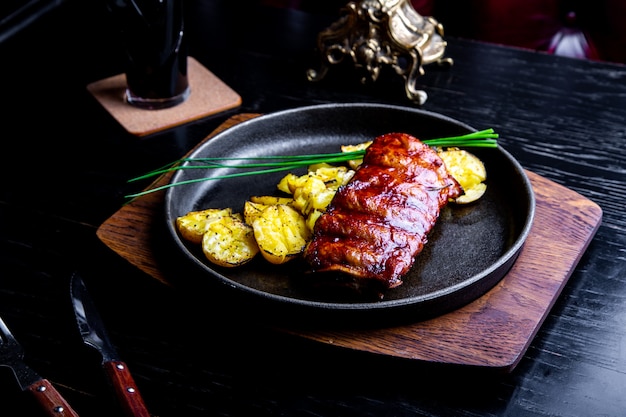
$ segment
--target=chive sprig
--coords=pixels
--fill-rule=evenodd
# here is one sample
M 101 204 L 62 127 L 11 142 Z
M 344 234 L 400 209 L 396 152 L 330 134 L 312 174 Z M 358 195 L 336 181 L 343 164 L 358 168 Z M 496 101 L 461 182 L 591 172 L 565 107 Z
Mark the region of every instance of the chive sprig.
M 365 149 L 348 152 L 283 156 L 239 157 L 224 157 L 182 158 L 159 168 L 128 180 L 129 183 L 139 181 L 179 170 L 194 169 L 200 169 L 207 170 L 225 168 L 233 168 L 247 170 L 242 172 L 200 178 L 170 183 L 125 196 L 128 198 L 134 198 L 176 186 L 195 183 L 210 180 L 220 180 L 246 176 L 259 175 L 286 171 L 321 163 L 335 164 L 363 158 Z M 432 147 L 465 147 L 496 148 L 498 135 L 492 128 L 463 135 L 423 140 L 422 142 Z

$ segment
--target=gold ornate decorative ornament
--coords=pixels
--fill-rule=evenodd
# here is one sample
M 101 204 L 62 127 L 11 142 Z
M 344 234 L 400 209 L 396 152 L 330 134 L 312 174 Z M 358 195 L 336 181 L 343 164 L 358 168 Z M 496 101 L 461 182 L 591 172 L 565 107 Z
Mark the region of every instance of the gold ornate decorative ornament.
M 433 63 L 449 66 L 453 64 L 452 58 L 443 58 L 447 44 L 443 38 L 443 26 L 432 17 L 425 17 L 416 12 L 409 0 L 362 0 L 350 2 L 341 9 L 341 18 L 318 35 L 317 46 L 322 58 L 320 70 L 310 69 L 306 72 L 309 81 L 319 81 L 325 77 L 331 65 L 340 64 L 347 56 L 351 59 L 356 69 L 362 70 L 361 83 L 376 82 L 383 66 L 390 66 L 405 79 L 405 94 L 412 101 L 422 104 L 427 100 L 426 92 L 417 88 L 417 78 L 424 74 L 424 66 Z

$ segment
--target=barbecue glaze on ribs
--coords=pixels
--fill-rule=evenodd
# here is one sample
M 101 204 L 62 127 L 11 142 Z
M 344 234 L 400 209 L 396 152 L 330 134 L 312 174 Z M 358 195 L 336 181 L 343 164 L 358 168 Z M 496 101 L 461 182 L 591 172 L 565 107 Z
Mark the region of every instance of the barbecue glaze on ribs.
M 316 222 L 313 238 L 304 251 L 304 257 L 313 272 L 336 272 L 352 281 L 351 285 L 372 284 L 383 290 L 401 285 L 403 276 L 412 266 L 416 257 L 422 250 L 443 206 L 447 203 L 449 198 L 456 198 L 463 193 L 461 186 L 447 171 L 443 162 L 434 150 L 409 134 L 401 133 L 389 133 L 376 138 L 366 151 L 363 162 L 349 183 L 339 189 L 326 211 Z

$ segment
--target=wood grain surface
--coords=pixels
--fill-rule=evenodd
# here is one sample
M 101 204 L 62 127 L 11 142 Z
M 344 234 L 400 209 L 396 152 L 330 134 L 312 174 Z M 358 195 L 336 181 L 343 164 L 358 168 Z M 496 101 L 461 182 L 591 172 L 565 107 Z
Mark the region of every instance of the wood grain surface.
M 326 344 L 378 354 L 430 362 L 465 365 L 489 368 L 508 372 L 514 369 L 544 320 L 601 223 L 602 211 L 597 204 L 575 192 L 532 172 L 527 171 L 536 195 L 536 214 L 531 232 L 517 260 L 507 275 L 493 288 L 483 296 L 459 309 L 432 319 L 390 327 L 371 329 L 309 329 L 281 326 L 278 330 Z M 101 241 L 132 264 L 166 285 L 173 285 L 171 278 L 160 266 L 154 254 L 154 232 L 161 222 L 158 214 L 163 203 L 163 192 L 156 192 L 137 199 L 122 208 L 100 226 L 97 233 Z M 208 140 L 217 133 L 242 121 L 258 116 L 254 114 L 240 114 L 230 118 L 204 140 Z M 163 175 L 153 185 L 167 184 L 171 175 Z

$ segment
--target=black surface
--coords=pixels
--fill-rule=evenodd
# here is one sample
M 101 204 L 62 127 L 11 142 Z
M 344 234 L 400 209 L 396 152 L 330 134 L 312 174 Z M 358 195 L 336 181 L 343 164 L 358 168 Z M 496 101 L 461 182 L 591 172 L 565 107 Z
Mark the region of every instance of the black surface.
M 307 276 L 308 267 L 299 260 L 278 266 L 272 265 L 260 257 L 241 267 L 225 268 L 214 266 L 203 254 L 200 247 L 185 240 L 176 229 L 176 218 L 190 212 L 211 208 L 231 208 L 236 212 L 243 213 L 243 203 L 252 195 L 279 195 L 275 187 L 287 172 L 280 172 L 268 175 L 196 182 L 168 188 L 165 200 L 165 216 L 170 236 L 185 256 L 205 272 L 196 280 L 207 280 L 207 274 L 224 284 L 271 303 L 283 306 L 282 314 L 295 314 L 289 307 L 301 307 L 295 320 L 304 320 L 324 314 L 326 319 L 338 320 L 348 313 L 351 320 L 364 322 L 374 320 L 378 322 L 406 317 L 430 317 L 459 307 L 477 298 L 498 282 L 507 272 L 518 255 L 529 232 L 534 214 L 534 197 L 531 185 L 522 168 L 503 148 L 495 149 L 468 149 L 482 159 L 488 172 L 488 191 L 478 203 L 466 205 L 450 204 L 444 208 L 424 250 L 409 273 L 403 277 L 404 285 L 385 291 L 382 301 L 368 293 L 359 295 L 337 288 L 315 289 L 315 277 Z M 352 103 L 311 106 L 273 113 L 250 120 L 219 134 L 193 152 L 189 158 L 241 158 L 328 153 L 339 152 L 342 145 L 357 145 L 389 132 L 407 132 L 423 140 L 465 134 L 475 130 L 460 122 L 438 114 L 403 106 Z M 172 184 L 241 172 L 237 169 L 182 169 L 172 177 Z M 306 173 L 306 168 L 293 173 L 299 175 Z M 188 163 L 183 166 L 192 166 L 198 163 Z
M 156 416 L 469 416 L 621 416 L 625 410 L 626 270 L 626 224 L 624 215 L 626 158 L 626 70 L 624 66 L 562 58 L 521 50 L 448 38 L 447 54 L 456 62 L 448 71 L 429 67 L 418 83 L 430 96 L 422 108 L 460 120 L 478 129 L 492 127 L 501 134 L 501 144 L 525 168 L 576 191 L 602 206 L 603 222 L 516 369 L 510 375 L 488 375 L 477 369 L 457 368 L 362 354 L 293 338 L 252 323 L 260 311 L 253 307 L 228 305 L 229 299 L 213 299 L 210 292 L 174 290 L 143 274 L 102 244 L 95 235 L 97 227 L 122 206 L 125 194 L 138 189 L 125 181 L 183 155 L 235 112 L 266 113 L 305 105 L 342 102 L 367 102 L 414 106 L 405 99 L 402 80 L 393 74 L 383 75 L 374 86 L 363 86 L 350 76 L 350 68 L 333 68 L 326 79 L 313 85 L 305 80 L 305 70 L 316 62 L 315 37 L 334 17 L 251 7 L 231 0 L 187 2 L 191 54 L 242 96 L 242 108 L 140 139 L 129 134 L 86 92 L 86 84 L 121 72 L 123 57 L 102 3 L 71 0 L 1 44 L 3 92 L 0 157 L 0 313 L 26 351 L 25 361 L 54 384 L 82 416 L 108 416 L 121 414 L 101 374 L 99 357 L 82 345 L 75 326 L 69 298 L 69 277 L 80 268 L 121 357 L 127 362 L 151 412 Z M 39 407 L 20 391 L 9 372 L 0 367 L 0 384 L 4 409 L 35 417 Z M 239 315 L 230 314 L 224 307 L 238 307 Z

